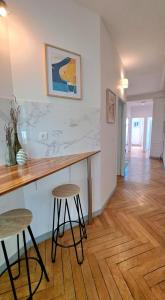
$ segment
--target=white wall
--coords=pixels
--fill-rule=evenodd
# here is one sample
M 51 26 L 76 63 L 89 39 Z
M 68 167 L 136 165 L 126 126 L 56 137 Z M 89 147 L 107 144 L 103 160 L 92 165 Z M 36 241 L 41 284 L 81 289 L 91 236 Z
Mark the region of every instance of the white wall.
M 141 101 L 128 101 L 127 104 L 127 117 L 130 118 L 137 118 L 135 117 L 139 118 L 152 117 L 153 109 L 153 102 L 150 100 L 148 103 L 147 101 L 143 104 L 142 105 Z
M 114 44 L 103 22 L 101 22 L 101 82 L 102 86 L 101 101 L 101 196 L 103 204 L 109 199 L 114 190 L 116 186 L 117 162 L 117 141 L 118 137 L 117 130 L 117 122 L 118 100 L 116 107 L 116 122 L 113 124 L 106 124 L 106 88 L 109 88 L 123 98 L 124 97 L 117 88 L 121 77 L 121 73 L 123 73 L 123 67 Z
M 139 118 L 152 117 L 153 109 L 153 103 L 150 103 L 148 104 L 136 106 L 132 106 L 131 109 L 131 117 L 134 118 Z
M 8 119 L 9 114 L 8 112 L 9 108 L 9 104 L 7 100 L 7 99 L 11 97 L 13 93 L 13 89 L 12 80 L 11 69 L 10 56 L 9 45 L 8 32 L 7 19 L 3 18 L 0 18 L 0 121 L 1 119 L 0 126 L 0 140 L 1 144 L 0 151 L 0 163 L 1 165 L 4 161 L 5 146 L 4 139 L 5 135 L 4 128 L 5 123 L 9 121 L 9 117 Z
M 151 147 L 151 154 L 150 152 L 151 157 L 159 158 L 162 157 L 163 151 L 163 123 L 165 120 L 165 99 L 154 99 L 153 106 L 153 123 L 152 128 Z
M 8 31 L 7 20 L 4 18 L 0 18 L 0 98 L 10 98 L 13 92 L 12 80 L 11 73 L 11 68 L 10 59 L 9 48 Z
M 27 139 L 28 153 L 33 157 L 60 155 L 96 150 L 100 147 L 99 139 L 100 101 L 100 17 L 84 8 L 78 5 L 73 0 L 63 1 L 55 1 L 49 0 L 49 5 L 44 1 L 40 1 L 40 9 L 38 9 L 38 4 L 33 1 L 15 1 L 8 2 L 11 13 L 8 18 L 9 36 L 12 76 L 14 93 L 20 103 L 22 108 L 21 125 L 27 134 Z M 52 212 L 52 198 L 51 191 L 56 185 L 67 182 L 73 182 L 80 185 L 83 210 L 85 215 L 87 214 L 87 168 L 85 161 L 46 178 L 34 184 L 29 185 L 22 189 L 26 207 L 32 210 L 34 216 L 32 225 L 35 236 L 39 236 L 49 231 L 52 224 L 50 215 Z M 83 99 L 79 101 L 53 98 L 46 96 L 45 63 L 44 56 L 44 43 L 47 43 L 68 49 L 82 55 Z M 95 168 L 99 169 L 100 163 L 98 155 L 93 160 L 93 196 L 94 200 L 93 207 L 93 211 L 98 211 L 101 207 L 99 184 L 100 175 L 99 172 L 94 172 Z M 45 145 L 38 141 L 38 135 L 40 130 L 49 132 L 49 139 Z M 4 162 L 4 150 L 1 154 L 1 162 Z M 57 132 L 62 135 L 59 140 Z M 44 220 L 41 227 L 41 220 Z
M 74 133 L 73 128 L 76 123 L 77 133 L 81 139 L 81 143 L 77 139 L 70 149 L 72 153 L 89 150 L 89 135 L 87 135 L 86 127 L 92 128 L 91 124 L 99 124 L 98 131 L 92 131 L 90 149 L 95 149 L 96 141 L 102 152 L 92 159 L 93 175 L 93 212 L 100 210 L 113 191 L 116 185 L 117 118 L 115 124 L 106 124 L 106 87 L 111 89 L 123 98 L 124 94 L 117 89 L 120 79 L 123 74 L 123 68 L 121 62 L 109 33 L 98 15 L 78 5 L 73 0 L 49 0 L 49 3 L 41 0 L 39 8 L 37 1 L 8 0 L 8 4 L 11 12 L 9 16 L 9 34 L 11 65 L 14 93 L 23 107 L 22 116 L 26 124 L 23 130 L 27 130 L 29 140 L 27 142 L 31 149 L 27 149 L 31 156 L 45 156 L 42 143 L 37 143 L 37 131 L 50 128 L 56 132 L 57 128 L 65 133 L 72 142 Z M 34 216 L 32 226 L 35 236 L 39 236 L 51 230 L 52 208 L 52 200 L 51 191 L 54 186 L 66 182 L 74 182 L 80 185 L 82 202 L 84 213 L 87 214 L 87 170 L 86 161 L 69 168 L 23 188 L 23 196 L 22 205 L 25 201 L 25 206 L 32 210 Z M 83 91 L 83 99 L 79 101 L 46 97 L 46 91 L 44 49 L 44 42 L 74 51 L 82 55 Z M 64 126 L 66 113 L 70 116 L 70 127 Z M 53 109 L 59 118 L 58 124 L 52 121 Z M 64 147 L 59 150 L 58 155 L 68 153 L 68 149 Z M 101 109 L 101 119 L 95 119 L 95 112 L 99 115 Z M 50 142 L 56 142 L 56 137 L 52 140 L 52 132 Z M 82 135 L 84 131 L 85 137 L 82 143 Z M 88 122 L 90 116 L 94 123 Z M 50 152 L 50 155 L 58 154 L 55 152 Z M 45 113 L 49 106 L 50 111 Z M 60 142 L 64 145 L 64 139 Z M 101 140 L 99 135 L 101 129 Z M 9 209 L 10 204 L 6 202 Z
M 100 50 L 99 46 L 100 18 L 96 14 L 91 12 L 87 9 L 77 4 L 72 0 L 55 0 L 43 1 L 45 0 L 35 1 L 9 0 L 8 4 L 12 12 L 9 16 L 9 29 L 12 69 L 14 93 L 18 99 L 34 101 L 48 101 L 52 103 L 56 102 L 62 106 L 71 104 L 72 100 L 63 100 L 46 96 L 45 60 L 44 43 L 46 43 L 72 51 L 81 54 L 82 58 L 83 90 L 83 101 L 73 101 L 78 110 L 87 103 L 96 106 L 100 106 L 100 85 L 98 84 L 100 80 Z
M 7 20 L 3 18 L 0 18 L 0 164 L 4 164 L 5 148 L 5 144 L 4 139 L 5 137 L 4 126 L 9 120 L 9 101 L 7 100 L 13 93 L 12 79 L 11 72 L 10 55 L 9 48 L 8 33 Z M 25 207 L 23 191 L 20 188 L 19 190 L 6 195 L 0 198 L 0 213 L 4 213 L 8 210 L 16 208 L 23 208 Z M 14 237 L 6 242 L 9 256 L 11 256 L 15 253 L 16 249 L 16 242 Z M 4 261 L 4 257 L 0 247 L 0 266 Z

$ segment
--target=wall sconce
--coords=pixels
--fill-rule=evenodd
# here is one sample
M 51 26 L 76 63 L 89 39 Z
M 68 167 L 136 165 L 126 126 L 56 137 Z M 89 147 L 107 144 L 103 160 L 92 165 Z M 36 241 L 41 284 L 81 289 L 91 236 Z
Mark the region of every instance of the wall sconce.
M 8 12 L 7 11 L 7 4 L 2 0 L 0 0 L 0 17 L 6 17 Z
M 120 80 L 120 87 L 124 89 L 127 89 L 128 87 L 128 79 L 126 78 L 124 78 Z

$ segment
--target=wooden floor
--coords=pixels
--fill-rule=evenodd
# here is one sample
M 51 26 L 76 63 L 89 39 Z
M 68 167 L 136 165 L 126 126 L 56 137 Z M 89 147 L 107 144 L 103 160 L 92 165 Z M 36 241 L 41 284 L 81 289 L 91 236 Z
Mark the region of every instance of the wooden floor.
M 99 217 L 95 218 L 93 224 L 88 227 L 88 240 L 84 242 L 85 254 L 85 259 L 83 265 L 79 266 L 76 261 L 74 250 L 59 250 L 56 263 L 52 264 L 50 258 L 50 252 L 51 242 L 49 240 L 41 244 L 40 248 L 50 279 L 48 284 L 44 279 L 34 299 L 39 300 L 53 299 L 58 300 L 83 300 L 87 299 L 92 300 L 105 300 L 136 299 L 140 300 L 165 299 L 165 172 L 162 163 L 157 160 L 149 160 L 142 155 L 139 157 L 136 152 L 129 161 L 128 168 L 125 179 L 119 178 L 116 191 L 104 212 Z M 0 286 L 0 299 L 7 300 L 12 298 L 13 300 L 7 275 L 1 279 Z M 17 291 L 20 298 L 24 300 L 27 291 L 25 287 L 26 281 L 23 275 L 17 284 Z M 39 272 L 38 267 L 34 264 L 31 268 L 32 279 L 35 285 Z M 67 232 L 65 239 L 69 242 L 70 236 Z M 21 272 L 25 275 L 24 265 Z M 33 252 L 33 248 L 29 251 Z

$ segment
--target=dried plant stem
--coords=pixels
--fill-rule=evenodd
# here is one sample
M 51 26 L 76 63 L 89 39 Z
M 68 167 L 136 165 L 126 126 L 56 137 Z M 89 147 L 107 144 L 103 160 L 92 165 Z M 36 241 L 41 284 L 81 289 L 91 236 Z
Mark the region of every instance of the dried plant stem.
M 5 133 L 6 141 L 7 146 L 12 146 L 12 139 L 13 127 L 11 127 L 10 122 L 7 126 L 6 124 L 4 128 L 5 129 Z
M 17 132 L 17 127 L 20 111 L 20 107 L 17 103 L 16 99 L 14 96 L 14 100 L 11 101 L 11 107 L 10 111 L 11 123 L 12 121 L 14 131 Z

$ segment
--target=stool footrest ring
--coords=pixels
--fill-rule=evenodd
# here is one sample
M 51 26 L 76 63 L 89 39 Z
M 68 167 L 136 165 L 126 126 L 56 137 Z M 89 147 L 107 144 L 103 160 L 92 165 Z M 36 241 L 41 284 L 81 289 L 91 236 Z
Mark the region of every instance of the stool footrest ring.
M 77 195 L 73 197 L 74 202 L 77 213 L 78 220 L 72 220 L 71 217 L 67 198 L 63 200 L 59 198 L 54 198 L 53 218 L 52 235 L 52 241 L 51 254 L 52 262 L 55 262 L 56 259 L 57 247 L 68 248 L 74 247 L 77 260 L 78 264 L 82 264 L 84 259 L 83 243 L 83 239 L 86 239 L 87 237 L 84 219 L 82 211 L 80 199 L 79 194 L 77 194 Z M 73 243 L 67 245 L 65 242 L 64 244 L 59 242 L 59 239 L 64 236 L 65 226 L 67 224 L 69 224 L 73 241 Z M 76 224 L 78 225 L 79 232 L 79 236 L 78 238 L 76 234 L 75 236 L 75 231 L 73 225 Z M 61 215 L 61 209 L 63 203 L 63 209 L 64 207 L 63 223 L 60 223 Z M 79 256 L 78 246 L 80 243 L 81 256 L 81 260 Z M 56 228 L 54 228 L 55 222 L 55 216 L 57 213 L 57 224 Z M 66 217 L 68 214 L 68 221 L 66 221 Z
M 55 238 L 53 240 L 53 241 L 56 245 L 61 247 L 64 248 L 69 248 L 75 246 L 76 246 L 81 243 L 82 239 L 86 237 L 82 236 L 79 240 L 72 244 L 66 245 L 56 242 Z M 70 221 L 66 221 L 66 222 L 61 223 L 58 227 L 59 228 L 63 226 L 63 225 L 70 224 Z M 75 223 L 80 225 L 82 229 L 84 228 L 84 226 L 79 224 L 79 222 L 77 221 L 71 221 L 71 223 Z M 57 228 L 54 230 L 54 237 L 55 237 L 55 233 L 57 232 Z M 60 234 L 57 236 L 61 237 Z
M 40 285 L 43 275 L 44 274 L 47 281 L 49 281 L 49 279 L 41 256 L 37 245 L 32 232 L 30 225 L 27 228 L 29 232 L 33 245 L 34 248 L 37 256 L 36 257 L 28 256 L 27 246 L 26 243 L 26 239 L 25 230 L 22 231 L 23 240 L 24 252 L 25 256 L 21 258 L 20 259 L 19 239 L 18 234 L 17 237 L 18 255 L 18 259 L 14 261 L 14 262 L 10 264 L 5 244 L 5 243 L 2 239 L 1 243 L 7 268 L 0 274 L 0 278 L 7 270 L 8 272 L 12 288 L 14 299 L 14 300 L 18 300 L 14 281 L 15 281 L 19 278 L 20 274 L 20 263 L 21 261 L 25 261 L 26 265 L 27 281 L 29 290 L 29 292 L 27 300 L 32 300 L 32 298 L 35 293 Z M 34 290 L 32 290 L 31 280 L 30 276 L 30 272 L 29 261 L 31 260 L 36 261 L 39 265 L 41 269 L 41 274 L 38 282 L 34 288 Z M 11 268 L 18 263 L 18 274 L 14 276 L 13 276 Z
M 41 270 L 41 273 L 40 278 L 34 290 L 33 292 L 32 290 L 32 295 L 30 296 L 33 296 L 37 290 L 41 282 L 43 276 L 43 272 L 42 267 L 38 258 L 36 257 L 28 257 L 28 261 L 33 260 L 37 262 L 40 266 Z M 11 268 L 15 265 L 23 261 L 25 261 L 25 258 L 20 258 L 20 259 L 15 261 L 11 264 L 10 265 Z M 8 268 L 6 268 L 0 275 L 1 278 L 5 273 L 7 270 L 8 272 Z M 13 277 L 14 282 L 16 279 L 17 281 L 20 276 L 20 273 L 18 276 Z M 27 300 L 29 299 L 31 298 L 27 298 Z

